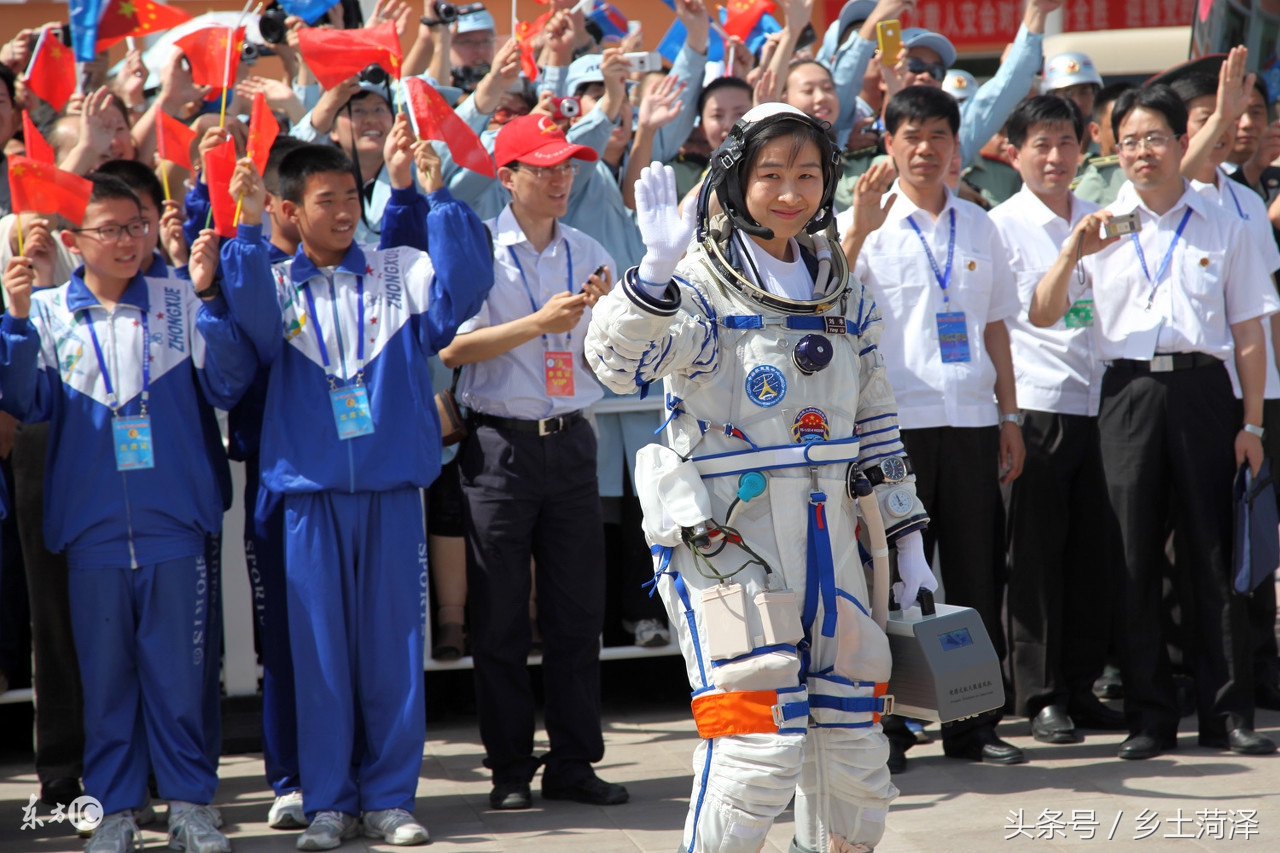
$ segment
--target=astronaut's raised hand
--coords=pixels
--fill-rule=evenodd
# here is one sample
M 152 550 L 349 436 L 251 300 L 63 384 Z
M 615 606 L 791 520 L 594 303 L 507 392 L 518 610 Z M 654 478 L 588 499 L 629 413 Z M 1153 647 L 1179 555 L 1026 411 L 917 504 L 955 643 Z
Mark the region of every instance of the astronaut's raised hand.
M 902 580 L 893 586 L 894 596 L 904 610 L 913 605 L 921 588 L 933 591 L 937 589 L 938 584 L 924 553 L 922 533 L 917 530 L 904 535 L 896 541 L 899 574 Z
M 670 281 L 680 260 L 684 255 L 693 232 L 696 219 L 696 205 L 687 205 L 684 217 L 678 210 L 679 198 L 673 169 L 657 161 L 642 170 L 635 186 L 637 221 L 646 250 L 638 270 L 640 282 L 663 287 Z

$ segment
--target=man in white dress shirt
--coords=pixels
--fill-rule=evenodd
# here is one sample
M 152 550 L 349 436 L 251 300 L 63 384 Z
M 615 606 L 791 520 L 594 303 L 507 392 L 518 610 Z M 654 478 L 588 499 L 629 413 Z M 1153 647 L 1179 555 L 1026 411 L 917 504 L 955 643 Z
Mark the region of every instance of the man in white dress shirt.
M 626 802 L 626 788 L 600 780 L 590 768 L 604 753 L 600 715 L 599 640 L 604 614 L 604 542 L 596 472 L 596 438 L 584 411 L 604 394 L 584 359 L 583 344 L 593 305 L 614 279 L 612 259 L 595 239 L 561 223 L 579 160 L 595 161 L 595 150 L 568 142 L 563 132 L 544 114 L 515 119 L 500 130 L 493 147 L 499 179 L 513 197 L 507 208 L 486 224 L 493 237 L 495 282 L 486 302 L 440 355 L 446 367 L 465 365 L 459 386 L 460 402 L 471 410 L 471 434 L 460 447 L 459 464 L 463 495 L 477 705 L 486 766 L 494 773 L 490 805 L 499 810 L 531 807 L 530 780 L 543 763 L 542 797 L 608 805 Z M 532 639 L 528 610 L 531 588 L 530 558 L 536 563 L 539 631 L 542 638 L 547 727 L 551 748 L 543 760 L 533 756 L 535 709 L 527 665 Z
M 1253 695 L 1248 626 L 1241 598 L 1231 594 L 1229 573 L 1232 532 L 1231 489 L 1234 469 L 1246 461 L 1255 472 L 1262 461 L 1262 407 L 1266 358 L 1262 319 L 1280 308 L 1269 274 L 1243 224 L 1191 188 L 1179 172 L 1186 147 L 1187 112 L 1180 98 L 1168 86 L 1153 85 L 1123 93 L 1111 113 L 1122 164 L 1132 188 L 1108 208 L 1081 220 L 1036 291 L 1028 317 L 1037 326 L 1054 325 L 1071 308 L 1071 285 L 1077 275 L 1093 285 L 1096 355 L 1108 365 L 1102 382 L 1099 427 L 1108 490 L 1123 536 L 1124 574 L 1117 604 L 1125 615 L 1119 641 L 1129 735 L 1118 752 L 1122 759 L 1147 759 L 1175 747 L 1179 717 L 1171 669 L 1161 630 L 1163 547 L 1170 522 L 1187 543 L 1185 561 L 1180 553 L 1175 580 L 1188 641 L 1187 658 L 1195 679 L 1200 745 L 1248 754 L 1274 753 L 1276 744 L 1253 731 Z M 1121 216 L 1136 216 L 1136 233 L 1102 239 L 1100 225 Z M 1224 362 L 1234 355 L 1243 397 L 1243 424 Z
M 956 148 L 960 116 L 954 99 L 937 87 L 911 86 L 894 95 L 885 109 L 886 143 L 899 173 L 884 211 L 874 199 L 883 225 L 847 212 L 837 219 L 851 265 L 885 315 L 885 330 L 880 347 L 897 400 L 902 439 L 915 468 L 917 493 L 933 521 L 924 534 L 926 556 L 938 545 L 946 602 L 977 609 L 999 654 L 1003 649 L 1000 611 L 1003 552 L 996 547 L 1003 521 L 998 482 L 1012 482 L 1022 467 L 1023 449 L 1006 321 L 1019 315 L 1018 295 L 1000 238 L 985 211 L 953 195 L 944 182 Z M 1004 764 L 1024 762 L 1022 751 L 996 737 L 999 711 L 943 726 L 944 750 L 949 757 Z M 884 723 L 891 747 L 890 770 L 905 770 L 905 750 L 915 740 L 896 717 Z
M 1003 241 L 1016 279 L 1022 308 L 1016 319 L 1008 320 L 1027 455 L 1021 476 L 1009 486 L 1006 507 L 1010 567 L 1007 602 L 1011 664 L 1017 711 L 1031 718 L 1034 739 L 1048 743 L 1077 743 L 1076 728 L 1125 729 L 1123 714 L 1101 705 L 1090 689 L 1103 667 L 1114 612 L 1107 589 L 1114 584 L 1117 540 L 1114 517 L 1108 510 L 1097 428 L 1098 399 L 1102 367 L 1094 357 L 1091 335 L 1092 303 L 1087 293 L 1073 292 L 1072 310 L 1051 329 L 1032 327 L 1026 314 L 1039 279 L 1049 270 L 1076 222 L 1099 208 L 1069 191 L 1086 133 L 1086 118 L 1073 101 L 1049 95 L 1024 100 L 1007 121 L 1009 159 L 1024 179 L 1022 190 L 989 214 Z

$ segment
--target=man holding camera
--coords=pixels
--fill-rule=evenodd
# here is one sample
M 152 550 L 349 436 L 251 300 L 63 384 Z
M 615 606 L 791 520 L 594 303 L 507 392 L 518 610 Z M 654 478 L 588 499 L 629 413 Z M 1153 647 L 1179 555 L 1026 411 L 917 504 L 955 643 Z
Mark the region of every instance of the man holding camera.
M 1200 745 L 1245 754 L 1274 753 L 1276 744 L 1253 731 L 1254 704 L 1248 623 L 1242 597 L 1233 594 L 1230 583 L 1233 471 L 1244 462 L 1256 475 L 1264 455 L 1261 439 L 1266 356 L 1261 318 L 1276 313 L 1280 305 L 1261 254 L 1250 246 L 1244 223 L 1190 188 L 1179 170 L 1187 149 L 1187 110 L 1178 95 L 1165 85 L 1150 85 L 1122 93 L 1111 113 L 1122 167 L 1130 182 L 1111 206 L 1081 220 L 1035 291 L 1028 316 L 1033 325 L 1048 327 L 1067 314 L 1076 277 L 1093 286 L 1096 356 L 1108 365 L 1102 380 L 1098 430 L 1107 486 L 1122 535 L 1124 574 L 1117 586 L 1126 624 L 1119 637 L 1129 736 L 1119 749 L 1120 759 L 1148 759 L 1176 747 L 1179 715 L 1170 663 L 1162 634 L 1164 546 L 1171 521 L 1188 546 L 1174 567 L 1183 624 L 1193 638 L 1184 651 L 1195 678 Z M 1242 423 L 1224 361 L 1234 355 L 1243 397 Z

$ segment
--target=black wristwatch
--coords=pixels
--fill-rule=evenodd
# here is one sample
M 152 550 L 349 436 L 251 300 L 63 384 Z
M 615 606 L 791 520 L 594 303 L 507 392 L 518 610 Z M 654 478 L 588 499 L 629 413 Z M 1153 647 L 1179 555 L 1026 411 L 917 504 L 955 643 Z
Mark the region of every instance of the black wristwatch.
M 195 296 L 202 300 L 208 300 L 217 297 L 221 292 L 220 282 L 214 281 L 210 286 L 202 290 L 195 290 Z
M 885 483 L 894 484 L 904 481 L 908 475 L 914 474 L 913 466 L 909 457 L 901 456 L 890 456 L 863 470 L 864 474 L 873 487 Z

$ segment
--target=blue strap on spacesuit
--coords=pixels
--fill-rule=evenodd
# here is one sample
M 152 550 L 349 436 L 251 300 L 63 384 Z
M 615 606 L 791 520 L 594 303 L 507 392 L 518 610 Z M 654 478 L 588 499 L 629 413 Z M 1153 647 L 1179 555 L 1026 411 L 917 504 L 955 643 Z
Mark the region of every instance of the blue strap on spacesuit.
M 675 590 L 681 601 L 689 628 L 699 669 L 702 686 L 704 690 L 709 687 L 702 656 L 696 620 L 687 586 L 678 571 L 668 570 L 673 550 L 670 546 L 653 545 L 650 552 L 655 556 L 661 555 L 661 560 L 652 580 L 644 585 L 652 583 L 655 590 L 657 581 L 664 574 L 671 576 Z
M 802 623 L 807 637 L 811 636 L 811 629 L 816 616 L 818 598 L 821 594 L 824 613 L 822 636 L 834 637 L 837 617 L 834 565 L 825 513 L 826 493 L 815 491 L 810 494 L 809 507 L 805 602 L 802 618 Z
M 755 330 L 762 329 L 769 324 L 782 325 L 791 330 L 818 331 L 830 334 L 844 334 L 848 331 L 845 317 L 834 315 L 800 316 L 789 316 L 782 318 L 767 318 L 762 315 L 726 315 L 719 320 L 725 328 L 739 330 Z

